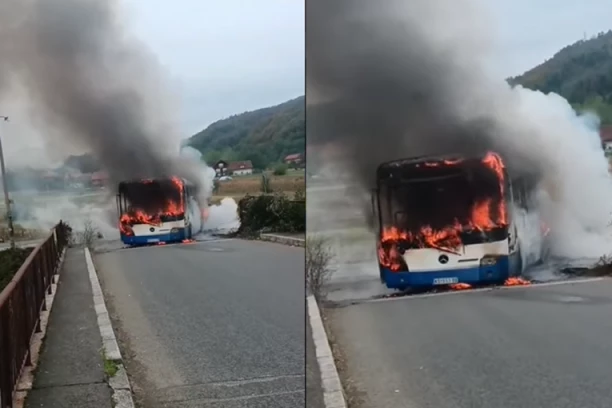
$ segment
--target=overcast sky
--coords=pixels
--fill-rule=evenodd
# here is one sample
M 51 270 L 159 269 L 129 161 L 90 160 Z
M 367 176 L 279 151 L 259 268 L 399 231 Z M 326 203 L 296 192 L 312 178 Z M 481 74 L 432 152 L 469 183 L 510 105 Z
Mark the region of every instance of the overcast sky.
M 174 89 L 178 92 L 182 105 L 182 131 L 186 137 L 204 128 L 211 123 L 234 114 L 278 104 L 304 94 L 304 40 L 304 0 L 123 0 L 132 29 L 157 55 L 160 61 L 170 75 Z
M 211 123 L 230 115 L 279 103 L 304 93 L 304 0 L 172 0 L 124 0 L 133 29 L 157 55 L 169 73 L 182 103 L 182 130 L 186 137 Z M 608 0 L 587 0 L 580 2 L 573 0 L 493 0 L 488 2 L 498 22 L 498 39 L 492 64 L 500 78 L 519 74 L 551 57 L 561 48 L 581 38 L 612 28 L 612 6 Z
M 612 28 L 612 3 L 608 0 L 585 0 L 581 2 L 573 0 L 489 0 L 489 4 L 498 21 L 498 47 L 493 63 L 499 73 L 505 77 L 518 75 L 543 62 L 552 56 L 563 47 L 581 39 L 585 35 L 590 37 L 601 31 L 607 31 Z

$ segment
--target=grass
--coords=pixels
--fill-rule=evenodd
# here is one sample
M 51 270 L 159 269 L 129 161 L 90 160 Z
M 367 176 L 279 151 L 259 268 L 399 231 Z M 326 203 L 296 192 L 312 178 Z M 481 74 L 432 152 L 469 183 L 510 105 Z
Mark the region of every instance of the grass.
M 219 187 L 214 195 L 247 194 L 245 193 L 253 194 L 261 192 L 262 184 L 261 175 L 255 175 L 251 176 L 241 176 L 237 177 L 232 180 L 224 181 L 219 182 Z M 305 179 L 303 174 L 299 175 L 293 175 L 289 174 L 284 176 L 270 176 L 270 188 L 274 191 L 293 192 L 305 189 Z
M 104 371 L 105 375 L 109 378 L 113 378 L 117 373 L 119 369 L 119 364 L 117 361 L 111 360 L 107 358 L 104 355 Z
M 232 198 L 237 202 L 244 197 L 247 193 L 233 193 L 229 194 L 216 194 L 211 197 L 211 205 L 219 205 L 224 198 Z M 281 193 L 291 197 L 295 194 L 295 191 L 282 191 Z M 252 196 L 257 196 L 263 194 L 260 192 L 256 192 L 252 193 L 248 193 Z
M 0 292 L 6 287 L 32 251 L 34 248 L 17 248 L 13 249 L 7 249 L 0 252 Z

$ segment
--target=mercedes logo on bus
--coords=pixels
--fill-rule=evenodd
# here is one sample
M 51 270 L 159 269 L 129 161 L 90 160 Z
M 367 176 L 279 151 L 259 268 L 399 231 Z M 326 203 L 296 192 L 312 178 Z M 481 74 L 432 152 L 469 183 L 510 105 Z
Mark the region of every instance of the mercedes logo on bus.
M 449 260 L 448 256 L 443 254 L 444 255 L 440 255 L 438 259 L 441 264 L 446 264 Z
M 154 227 L 150 227 L 149 231 L 150 229 L 150 232 L 155 232 L 155 228 Z

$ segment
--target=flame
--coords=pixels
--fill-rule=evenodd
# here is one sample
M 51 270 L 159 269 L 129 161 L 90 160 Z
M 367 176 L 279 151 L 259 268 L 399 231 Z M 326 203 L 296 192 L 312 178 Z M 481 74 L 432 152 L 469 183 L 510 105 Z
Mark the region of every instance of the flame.
M 482 162 L 496 173 L 498 179 L 499 185 L 500 197 L 505 197 L 505 186 L 504 165 L 502 160 L 500 156 L 492 152 L 487 153 Z M 498 209 L 499 223 L 507 226 L 507 214 L 505 202 L 502 198 L 499 203 Z
M 522 278 L 518 277 L 511 277 L 506 280 L 504 284 L 506 286 L 522 286 L 529 285 L 532 283 L 531 282 Z
M 497 227 L 504 227 L 508 225 L 505 199 L 505 188 L 504 165 L 499 155 L 489 151 L 482 160 L 485 165 L 495 172 L 499 181 L 500 199 L 495 212 L 493 210 L 494 204 L 492 199 L 486 199 L 475 203 L 472 208 L 470 218 L 464 225 L 455 219 L 453 224 L 436 231 L 429 225 L 423 225 L 417 232 L 402 231 L 394 226 L 383 228 L 378 247 L 378 255 L 380 264 L 394 271 L 399 271 L 402 267 L 400 245 L 404 243 L 411 248 L 433 248 L 448 252 L 459 254 L 458 250 L 462 246 L 461 233 L 471 231 L 489 231 Z M 463 160 L 444 160 L 437 162 L 427 162 L 421 163 L 427 167 L 434 167 L 442 165 L 455 165 Z
M 180 192 L 180 198 L 178 203 L 172 200 L 168 200 L 165 204 L 165 208 L 154 214 L 149 214 L 139 209 L 133 209 L 121 215 L 119 222 L 119 230 L 125 235 L 133 235 L 132 226 L 136 224 L 145 224 L 155 226 L 161 226 L 162 222 L 162 217 L 167 216 L 179 216 L 184 214 L 184 184 L 178 177 L 172 177 L 171 180 L 176 185 Z M 154 182 L 150 179 L 145 179 L 140 181 L 146 184 Z
M 542 236 L 544 237 L 548 236 L 551 230 L 545 222 L 541 221 L 541 225 L 540 225 Z
M 204 207 L 201 212 L 202 220 L 204 223 L 207 220 L 210 214 L 210 211 L 208 207 Z
M 463 290 L 467 290 L 472 288 L 473 287 L 469 284 L 465 283 L 455 283 L 457 284 L 452 284 L 448 286 L 453 290 L 458 290 L 456 291 Z
M 181 242 L 185 244 L 189 243 L 193 243 L 196 241 L 193 239 L 185 239 Z

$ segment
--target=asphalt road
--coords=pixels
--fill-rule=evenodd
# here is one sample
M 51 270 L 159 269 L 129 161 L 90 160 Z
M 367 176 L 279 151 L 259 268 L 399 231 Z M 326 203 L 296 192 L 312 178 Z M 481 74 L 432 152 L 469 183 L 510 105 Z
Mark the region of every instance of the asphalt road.
M 339 350 L 341 376 L 347 388 L 352 408 L 398 408 L 402 407 L 419 408 L 604 408 L 612 406 L 610 383 L 612 369 L 612 279 L 594 282 L 505 289 L 498 290 L 367 302 L 346 307 L 326 310 L 335 350 Z
M 305 398 L 304 249 L 257 241 L 225 240 L 179 245 L 120 250 L 96 254 L 94 259 L 130 376 L 138 405 L 145 407 L 244 407 L 303 407 Z

